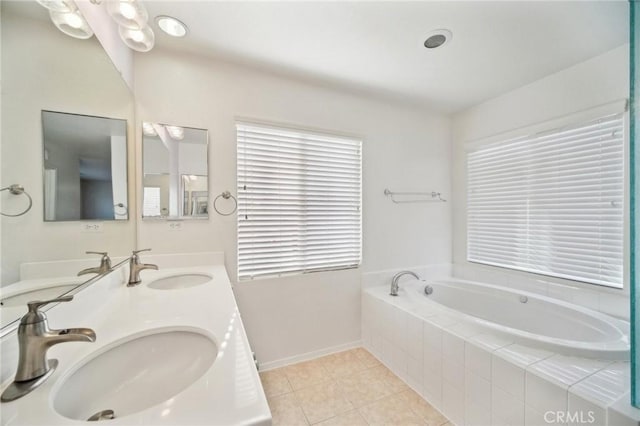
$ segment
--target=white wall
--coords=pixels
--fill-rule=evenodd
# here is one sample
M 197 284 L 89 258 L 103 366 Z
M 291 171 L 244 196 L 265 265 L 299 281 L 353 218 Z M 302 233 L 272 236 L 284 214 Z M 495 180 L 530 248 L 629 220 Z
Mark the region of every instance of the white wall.
M 179 157 L 178 162 L 178 167 L 179 175 L 207 175 L 207 146 L 200 143 L 191 143 L 187 142 L 185 143 L 180 143 L 178 153 Z
M 135 56 L 135 70 L 138 135 L 142 134 L 140 122 L 146 121 L 209 129 L 210 140 L 210 191 L 212 198 L 227 189 L 236 194 L 236 118 L 252 119 L 363 136 L 363 196 L 364 258 L 361 270 L 320 273 L 236 283 L 235 291 L 250 340 L 262 363 L 267 363 L 360 340 L 360 271 L 375 271 L 435 263 L 449 263 L 451 258 L 450 203 L 434 203 L 395 205 L 382 194 L 386 187 L 398 191 L 441 191 L 446 198 L 450 193 L 450 149 L 449 120 L 446 116 L 296 81 L 213 60 L 154 50 L 148 54 Z M 138 226 L 138 247 L 152 247 L 155 253 L 190 252 L 223 250 L 226 256 L 226 265 L 232 280 L 236 279 L 236 216 L 223 217 L 213 213 L 208 221 L 184 221 L 181 231 L 169 231 L 167 222 L 143 221 Z M 219 204 L 220 209 L 233 207 L 223 199 Z M 141 152 L 139 136 L 136 151 Z M 142 180 L 138 171 L 138 188 Z
M 121 136 L 111 136 L 110 140 L 111 148 L 111 167 L 113 200 L 114 206 L 118 204 L 124 204 L 125 208 L 119 207 L 114 207 L 114 217 L 118 219 L 124 219 L 135 220 L 135 216 L 130 218 L 128 214 L 129 204 L 127 188 L 127 179 L 135 180 L 133 176 L 127 176 L 127 141 L 125 137 Z M 134 162 L 133 157 L 130 162 Z
M 131 136 L 132 132 L 133 101 L 131 94 L 96 39 L 84 40 L 74 39 L 60 32 L 49 22 L 20 18 L 10 15 L 3 8 L 2 33 L 2 140 L 2 162 L 0 174 L 1 187 L 16 183 L 21 183 L 33 198 L 33 207 L 26 215 L 15 218 L 2 217 L 2 286 L 18 280 L 20 262 L 86 258 L 85 250 L 109 251 L 113 255 L 127 254 L 134 244 L 135 232 L 135 220 L 103 222 L 103 233 L 81 233 L 81 222 L 43 222 L 42 122 L 41 109 L 127 119 Z M 6 211 L 15 211 L 20 201 L 5 191 L 2 195 L 2 208 Z M 129 164 L 129 192 L 132 205 L 134 184 L 133 160 Z M 133 142 L 129 147 L 129 156 L 133 159 Z
M 562 280 L 550 279 L 530 274 L 514 272 L 505 273 L 504 269 L 473 264 L 466 261 L 466 165 L 465 143 L 540 123 L 629 97 L 629 46 L 625 45 L 599 56 L 497 97 L 458 114 L 453 117 L 453 257 L 456 274 L 470 277 L 490 279 L 500 284 L 525 287 L 543 292 L 619 316 L 628 316 L 628 305 L 620 291 Z
M 169 151 L 162 141 L 158 138 L 149 138 L 144 142 L 142 155 L 143 159 L 143 169 L 146 174 L 169 174 Z
M 118 26 L 108 14 L 106 7 L 106 2 L 94 2 L 86 0 L 80 0 L 75 2 L 80 11 L 87 21 L 94 32 L 95 36 L 100 42 L 124 81 L 131 90 L 134 90 L 133 69 L 133 51 L 124 44 L 118 34 Z
M 64 141 L 55 141 L 47 138 L 46 143 L 46 160 L 44 160 L 44 165 L 45 169 L 52 169 L 56 170 L 55 217 L 59 220 L 78 220 L 81 216 L 81 197 L 80 164 L 79 153 L 75 150 L 70 149 L 64 146 Z

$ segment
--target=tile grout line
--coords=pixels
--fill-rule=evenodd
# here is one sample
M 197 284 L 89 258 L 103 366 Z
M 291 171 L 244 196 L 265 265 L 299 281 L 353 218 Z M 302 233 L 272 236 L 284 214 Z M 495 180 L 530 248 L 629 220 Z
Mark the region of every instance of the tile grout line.
M 285 369 L 296 364 L 285 367 L 281 367 L 283 376 L 284 376 L 289 387 L 290 391 L 275 395 L 271 395 L 271 398 L 292 394 L 298 404 L 298 408 L 302 411 L 305 422 L 309 425 L 316 425 L 321 423 L 351 412 L 356 412 L 366 424 L 370 424 L 361 410 L 365 407 L 375 404 L 386 398 L 395 398 L 399 397 L 404 393 L 411 391 L 415 393 L 421 400 L 426 402 L 422 396 L 391 370 L 373 354 L 363 347 L 360 347 L 375 360 L 377 365 L 367 366 L 367 360 L 363 359 L 369 357 L 361 357 L 359 353 L 354 353 L 355 357 L 362 369 L 353 372 L 346 376 L 338 377 L 334 376 L 331 369 L 320 363 L 317 367 L 330 379 L 296 389 L 293 388 L 291 380 Z M 340 381 L 342 379 L 354 376 L 381 367 L 385 368 L 389 372 L 393 378 L 398 380 L 408 388 L 400 391 L 393 391 L 388 394 L 360 404 L 356 404 L 355 400 L 347 397 Z M 324 384 L 331 384 L 337 387 L 340 397 L 351 404 L 353 409 L 337 414 L 311 424 L 297 393 L 310 387 L 317 386 Z M 408 408 L 413 415 L 422 422 L 427 422 L 426 418 L 419 414 L 408 400 Z M 379 380 L 389 389 L 385 379 L 389 375 L 386 373 Z M 446 424 L 449 420 L 445 418 L 446 421 L 441 424 Z M 349 351 L 354 351 L 360 348 L 354 348 Z M 316 360 L 324 358 L 323 356 L 315 359 Z M 300 364 L 307 361 L 296 363 Z

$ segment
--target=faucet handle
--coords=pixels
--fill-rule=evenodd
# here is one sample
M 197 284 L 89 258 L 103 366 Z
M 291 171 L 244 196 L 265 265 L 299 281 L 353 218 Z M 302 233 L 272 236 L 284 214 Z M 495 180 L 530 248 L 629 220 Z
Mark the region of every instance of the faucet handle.
M 149 251 L 153 250 L 151 248 L 147 248 L 145 249 L 135 250 L 131 253 L 134 255 L 136 255 L 141 252 Z
M 53 299 L 42 301 L 34 301 L 28 302 L 28 305 L 29 311 L 34 312 L 36 311 L 42 306 L 53 303 L 66 302 L 72 301 L 74 297 L 73 295 L 67 295 L 69 296 L 65 296 Z
M 41 307 L 52 303 L 67 302 L 72 301 L 74 297 L 73 295 L 71 295 L 43 301 L 32 301 L 27 303 L 28 309 L 28 313 L 23 316 L 20 323 L 23 324 L 29 324 L 33 323 L 40 322 L 46 319 L 46 315 L 38 309 Z
M 86 254 L 95 254 L 103 256 L 101 257 L 100 272 L 104 272 L 111 269 L 111 260 L 108 255 L 108 252 L 103 252 L 87 251 Z

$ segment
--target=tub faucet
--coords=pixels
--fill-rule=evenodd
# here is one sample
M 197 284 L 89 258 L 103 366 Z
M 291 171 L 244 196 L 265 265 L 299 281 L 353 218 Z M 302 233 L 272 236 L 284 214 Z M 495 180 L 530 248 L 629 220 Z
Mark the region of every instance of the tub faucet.
M 109 257 L 107 252 L 99 252 L 87 251 L 86 254 L 94 254 L 101 255 L 100 267 L 88 268 L 84 269 L 80 271 L 77 275 L 79 276 L 92 273 L 98 274 L 102 274 L 107 272 L 111 270 L 111 261 Z
M 411 271 L 401 271 L 393 276 L 391 284 L 390 296 L 396 296 L 398 295 L 399 285 L 399 280 L 402 276 L 407 275 L 411 275 L 417 279 L 420 280 L 421 278 L 415 273 Z
M 18 366 L 14 381 L 3 393 L 0 398 L 2 402 L 12 401 L 25 395 L 44 383 L 58 365 L 58 361 L 54 359 L 47 359 L 47 352 L 50 347 L 60 343 L 71 342 L 93 342 L 97 339 L 95 332 L 88 328 L 76 328 L 57 330 L 50 330 L 45 312 L 39 311 L 39 307 L 52 303 L 72 301 L 73 296 L 66 296 L 55 299 L 43 301 L 33 301 L 28 303 L 28 313 L 21 318 L 17 333 L 19 350 Z
M 143 249 L 141 250 L 133 251 L 130 259 L 129 266 L 129 280 L 127 286 L 131 287 L 140 284 L 141 281 L 140 276 L 140 272 L 145 269 L 151 269 L 158 270 L 158 266 L 154 264 L 145 264 L 141 263 L 139 258 L 138 253 L 145 251 L 149 251 L 152 249 Z

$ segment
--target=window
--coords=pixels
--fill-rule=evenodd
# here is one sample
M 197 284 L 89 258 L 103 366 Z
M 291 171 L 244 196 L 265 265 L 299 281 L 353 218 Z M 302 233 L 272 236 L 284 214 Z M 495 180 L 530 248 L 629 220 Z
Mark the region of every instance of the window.
M 160 187 L 143 187 L 143 216 L 161 216 L 160 199 Z
M 599 119 L 516 139 L 483 145 L 467 154 L 467 200 L 467 257 L 469 261 L 597 284 L 621 288 L 623 279 L 624 126 L 622 113 L 605 116 Z
M 238 275 L 241 280 L 263 276 L 339 269 L 359 266 L 361 257 L 361 141 L 355 139 L 247 123 L 238 123 L 237 128 L 238 237 Z

